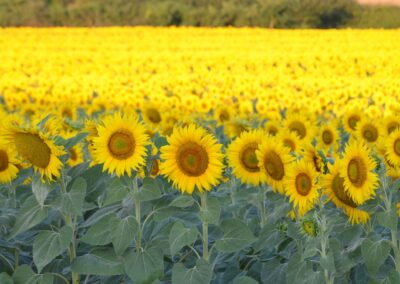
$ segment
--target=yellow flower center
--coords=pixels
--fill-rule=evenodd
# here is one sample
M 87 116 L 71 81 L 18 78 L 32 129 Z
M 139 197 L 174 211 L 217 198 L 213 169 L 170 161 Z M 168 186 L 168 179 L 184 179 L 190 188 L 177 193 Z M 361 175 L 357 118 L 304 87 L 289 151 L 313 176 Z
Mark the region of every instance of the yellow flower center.
M 364 138 L 369 142 L 374 142 L 377 140 L 378 136 L 378 131 L 376 127 L 374 125 L 370 124 L 367 124 L 363 126 L 362 133 Z
M 49 147 L 37 134 L 25 133 L 20 132 L 15 134 L 14 139 L 16 148 L 18 152 L 23 158 L 27 160 L 32 164 L 40 168 L 45 168 L 50 164 L 51 151 Z
M 154 108 L 150 108 L 146 110 L 146 115 L 151 122 L 157 124 L 161 122 L 161 116 L 158 110 Z
M 7 151 L 1 150 L 0 151 L 0 172 L 1 172 L 7 169 L 9 164 L 9 161 L 8 156 L 6 152 Z
M 206 171 L 208 167 L 209 159 L 207 151 L 201 146 L 194 142 L 188 142 L 182 145 L 181 145 L 177 153 L 176 157 L 178 166 L 181 170 L 185 174 L 192 177 L 197 177 L 201 175 Z
M 295 180 L 296 190 L 299 194 L 306 197 L 311 190 L 312 186 L 312 181 L 310 177 L 305 173 L 301 173 L 297 175 Z
M 394 143 L 393 145 L 394 151 L 396 154 L 396 155 L 400 156 L 400 138 L 397 138 Z
M 348 126 L 353 130 L 355 130 L 358 122 L 359 122 L 360 118 L 358 115 L 353 115 L 348 118 Z
M 332 144 L 333 140 L 333 135 L 331 131 L 329 130 L 324 130 L 322 134 L 322 139 L 325 144 L 328 145 Z
M 332 181 L 331 188 L 333 192 L 337 199 L 338 199 L 343 203 L 353 208 L 356 208 L 357 206 L 356 204 L 347 193 L 345 190 L 344 185 L 344 178 L 340 177 L 340 175 L 338 174 L 336 174 Z
M 347 169 L 347 173 L 350 180 L 356 187 L 360 187 L 365 183 L 367 176 L 367 169 L 365 164 L 364 161 L 357 157 L 352 159 L 351 159 L 348 165 Z
M 282 180 L 282 177 L 283 179 L 285 173 L 284 169 L 284 165 L 280 157 L 277 153 L 273 151 L 270 151 L 265 154 L 264 161 L 264 166 L 269 176 L 275 180 Z
M 115 158 L 119 160 L 124 160 L 132 156 L 134 152 L 136 145 L 135 139 L 129 131 L 122 130 L 118 130 L 120 131 L 113 133 L 109 139 L 108 144 L 108 148 L 111 155 Z
M 246 146 L 246 148 L 241 152 L 240 156 L 240 160 L 243 166 L 247 171 L 252 172 L 258 172 L 261 170 L 258 166 L 258 161 L 255 152 L 257 148 L 257 144 L 256 143 L 252 143 L 252 144 Z
M 289 126 L 289 130 L 292 131 L 296 132 L 298 136 L 302 139 L 306 136 L 307 132 L 305 125 L 300 121 L 292 121 Z

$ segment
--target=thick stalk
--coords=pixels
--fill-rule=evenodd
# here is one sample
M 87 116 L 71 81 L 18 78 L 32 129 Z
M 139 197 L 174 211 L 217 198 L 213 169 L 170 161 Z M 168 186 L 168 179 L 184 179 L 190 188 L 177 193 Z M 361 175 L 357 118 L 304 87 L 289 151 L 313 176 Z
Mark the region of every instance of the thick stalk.
M 266 219 L 265 204 L 265 197 L 266 193 L 264 187 L 265 186 L 260 186 L 259 189 L 261 194 L 260 203 L 260 228 L 262 229 L 266 223 Z
M 138 229 L 138 234 L 136 240 L 136 250 L 139 252 L 141 249 L 142 228 L 141 227 L 141 201 L 134 197 L 135 213 L 135 215 L 139 230 Z M 133 181 L 133 191 L 134 193 L 138 193 L 139 190 L 137 182 L 137 178 L 134 178 Z
M 203 235 L 202 239 L 203 247 L 203 259 L 204 259 L 208 261 L 209 257 L 208 248 L 208 225 L 207 223 L 203 221 L 202 224 Z M 208 193 L 205 192 L 201 193 L 201 209 L 204 211 L 208 210 L 207 209 L 207 194 Z
M 71 263 L 73 262 L 77 255 L 76 252 L 75 228 L 76 226 L 76 218 L 72 219 L 72 217 L 70 214 L 66 214 L 65 213 L 64 218 L 66 225 L 71 227 L 73 231 L 73 240 L 72 240 L 68 249 L 69 258 Z M 64 194 L 67 193 L 63 173 L 61 172 L 60 184 L 62 193 Z M 80 282 L 80 275 L 76 273 L 72 272 L 71 271 L 72 277 L 72 283 L 75 284 L 79 284 Z

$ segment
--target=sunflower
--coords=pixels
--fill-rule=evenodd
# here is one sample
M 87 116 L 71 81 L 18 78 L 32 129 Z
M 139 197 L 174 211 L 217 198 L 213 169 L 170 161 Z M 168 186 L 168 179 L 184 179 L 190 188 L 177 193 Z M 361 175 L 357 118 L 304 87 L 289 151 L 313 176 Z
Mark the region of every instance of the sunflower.
M 239 137 L 234 140 L 230 145 L 227 152 L 228 159 L 233 171 L 234 175 L 239 178 L 245 183 L 256 185 L 265 180 L 265 173 L 261 172 L 259 167 L 257 158 L 255 153 L 265 134 L 262 130 L 251 130 L 251 131 L 242 133 Z
M 400 167 L 400 129 L 395 129 L 385 140 L 385 156 L 389 164 L 394 167 Z
M 215 110 L 214 115 L 215 119 L 219 125 L 221 125 L 226 122 L 230 121 L 234 117 L 234 113 L 232 107 L 222 105 Z
M 9 183 L 14 179 L 17 177 L 19 171 L 16 165 L 18 162 L 16 158 L 17 154 L 13 148 L 5 146 L 1 142 L 0 147 L 0 183 Z
M 176 127 L 171 136 L 167 137 L 168 145 L 161 147 L 160 152 L 160 157 L 162 161 L 160 165 L 160 173 L 173 182 L 173 185 L 183 192 L 192 193 L 196 187 L 201 192 L 205 191 L 210 191 L 212 187 L 217 185 L 222 177 L 223 167 L 223 155 L 221 152 L 221 144 L 218 144 L 216 139 L 203 128 L 191 124 L 185 127 Z
M 298 150 L 299 146 L 301 143 L 300 137 L 295 133 L 297 132 L 292 132 L 286 129 L 281 130 L 276 136 L 276 139 L 281 142 L 283 143 L 283 145 L 287 147 L 290 151 L 291 152 L 295 153 Z
M 157 128 L 161 126 L 163 120 L 162 117 L 161 107 L 159 105 L 152 103 L 147 103 L 149 102 L 145 103 L 144 104 L 142 111 L 143 121 L 144 119 L 145 124 L 153 128 Z
M 232 120 L 224 124 L 224 128 L 225 132 L 228 137 L 232 138 L 240 136 L 243 132 L 245 132 L 249 130 L 249 126 L 244 122 L 237 120 Z
M 42 178 L 47 177 L 50 181 L 60 176 L 60 171 L 62 167 L 62 163 L 58 157 L 65 154 L 62 146 L 58 146 L 51 140 L 49 136 L 35 129 L 26 129 L 10 125 L 9 125 L 4 128 L 2 135 L 7 144 L 16 149 L 17 154 L 24 160 L 28 161 L 33 166 L 35 171 L 39 171 Z
M 327 150 L 331 149 L 336 150 L 337 148 L 337 143 L 339 139 L 339 135 L 338 131 L 335 127 L 330 124 L 324 124 L 319 128 L 318 139 L 317 145 L 322 149 Z
M 145 164 L 146 146 L 149 144 L 148 137 L 145 133 L 145 129 L 136 116 L 124 115 L 117 113 L 116 114 L 107 116 L 103 120 L 103 124 L 97 126 L 98 136 L 93 138 L 93 149 L 94 160 L 99 163 L 103 163 L 103 171 L 107 170 L 111 174 L 115 172 L 119 177 L 125 174 L 130 176 L 132 170 L 137 170 L 141 165 Z
M 381 124 L 379 133 L 385 137 L 388 135 L 389 135 L 397 129 L 400 129 L 400 117 L 396 115 L 389 115 L 383 119 L 382 126 Z
M 355 108 L 351 110 L 347 112 L 346 112 L 343 118 L 343 126 L 345 130 L 349 133 L 354 133 L 356 130 L 357 125 L 360 120 L 361 120 L 363 116 L 362 111 L 357 108 Z
M 290 154 L 289 149 L 282 144 L 282 143 L 271 137 L 268 137 L 261 143 L 256 151 L 256 155 L 259 162 L 259 166 L 262 172 L 266 173 L 266 182 L 275 190 L 283 194 L 284 192 L 284 179 L 286 175 L 288 165 L 292 162 L 293 158 Z
M 322 173 L 324 169 L 324 164 L 320 153 L 318 153 L 318 150 L 310 144 L 306 143 L 307 144 L 302 145 L 300 155 L 302 155 L 305 161 L 313 166 L 314 170 L 319 173 Z
M 265 125 L 265 127 L 264 127 L 267 134 L 271 136 L 276 136 L 279 132 L 280 128 L 281 130 L 281 125 L 279 121 L 275 120 L 269 120 Z
M 375 191 L 378 185 L 378 176 L 371 171 L 376 167 L 374 160 L 369 156 L 370 154 L 368 147 L 364 143 L 354 140 L 346 147 L 343 159 L 343 165 L 340 170 L 340 175 L 344 180 L 345 191 L 349 194 L 356 204 L 360 205 L 375 195 Z
M 343 164 L 341 160 L 336 160 L 334 166 L 328 165 L 329 170 L 329 174 L 323 176 L 321 181 L 321 185 L 329 200 L 333 202 L 338 208 L 342 208 L 347 216 L 349 216 L 350 221 L 352 224 L 357 223 L 363 223 L 367 222 L 370 217 L 368 213 L 364 211 L 357 208 L 358 207 L 350 195 L 345 189 L 344 182 L 345 181 L 343 177 L 341 177 L 339 172 Z
M 359 121 L 356 128 L 357 136 L 367 143 L 368 144 L 377 144 L 379 137 L 380 137 L 379 128 L 372 120 L 362 119 L 364 120 Z
M 301 210 L 305 208 L 312 207 L 318 199 L 318 190 L 316 180 L 317 175 L 312 164 L 308 163 L 303 160 L 293 163 L 288 167 L 287 176 L 285 182 L 286 194 L 294 205 L 294 207 L 297 207 Z
M 295 132 L 299 137 L 302 141 L 311 141 L 314 136 L 315 128 L 312 122 L 306 116 L 299 114 L 290 114 L 286 119 L 285 123 L 284 124 L 284 128 L 285 128 L 292 132 Z

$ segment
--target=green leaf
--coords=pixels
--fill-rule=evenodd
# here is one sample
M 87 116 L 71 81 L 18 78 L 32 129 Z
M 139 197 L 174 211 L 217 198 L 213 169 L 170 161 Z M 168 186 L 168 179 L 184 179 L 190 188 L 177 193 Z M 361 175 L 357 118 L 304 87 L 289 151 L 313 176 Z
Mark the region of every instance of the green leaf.
M 227 219 L 222 222 L 220 227 L 224 233 L 224 237 L 216 242 L 215 247 L 220 251 L 229 253 L 238 251 L 245 248 L 256 240 L 252 232 L 244 222 L 239 219 Z
M 161 196 L 161 191 L 155 179 L 148 177 L 143 178 L 143 183 L 139 190 L 139 191 L 134 194 L 134 198 L 135 198 L 141 201 L 148 201 L 160 198 Z
M 377 215 L 379 224 L 392 230 L 397 231 L 398 217 L 397 213 L 395 208 L 392 208 L 391 212 L 379 212 Z
M 15 284 L 31 284 L 36 283 L 36 275 L 28 265 L 21 265 L 19 266 L 18 266 L 13 275 L 13 279 Z
M 151 248 L 139 252 L 129 251 L 125 256 L 123 260 L 124 268 L 125 272 L 131 280 L 135 283 L 150 283 L 157 279 L 161 277 L 164 271 L 163 256 L 162 251 L 157 248 Z
M 132 242 L 134 238 L 135 234 L 138 230 L 138 225 L 136 219 L 132 216 L 127 216 L 116 224 L 111 233 L 111 240 L 113 244 L 115 251 L 117 255 L 122 255 Z
M 118 220 L 114 214 L 110 215 L 108 215 L 101 219 L 91 227 L 89 229 L 84 236 L 80 239 L 81 241 L 91 245 L 105 245 L 111 242 L 112 240 L 112 234 L 113 230 L 117 224 Z
M 64 226 L 59 232 L 49 231 L 43 231 L 39 233 L 35 240 L 33 244 L 33 260 L 37 267 L 39 272 L 56 257 L 64 252 L 68 247 L 71 241 L 73 236 L 73 232 L 72 228 L 68 226 Z
M 195 266 L 193 268 L 187 269 L 182 263 L 178 263 L 174 265 L 172 272 L 172 284 L 205 284 L 210 283 L 212 276 L 213 271 L 212 270 L 212 266 L 208 262 L 203 259 L 198 259 Z
M 258 284 L 258 282 L 252 278 L 247 276 L 242 276 L 235 278 L 233 282 L 233 284 Z
M 35 197 L 33 196 L 28 197 L 20 209 L 18 214 L 16 218 L 16 221 L 11 233 L 8 237 L 10 239 L 16 236 L 21 233 L 26 231 L 38 224 L 42 222 L 48 215 L 48 208 L 40 206 Z
M 287 271 L 287 264 L 281 264 L 278 259 L 275 258 L 265 263 L 262 266 L 261 273 L 261 277 L 262 283 L 266 284 L 269 283 L 285 283 Z
M 297 282 L 303 280 L 306 278 L 307 270 L 307 265 L 305 261 L 303 260 L 299 254 L 295 254 L 295 255 L 291 257 L 288 263 L 287 270 L 287 274 L 286 279 L 287 283 L 299 283 Z
M 206 210 L 201 210 L 199 213 L 199 217 L 201 221 L 206 223 L 209 224 L 218 224 L 221 210 L 219 202 L 217 198 L 213 197 L 207 196 L 207 206 Z
M 320 261 L 321 267 L 329 271 L 330 272 L 335 272 L 335 268 L 334 257 L 332 253 L 328 253 L 327 255 L 321 257 Z
M 62 193 L 61 197 L 58 200 L 58 202 L 61 212 L 78 216 L 81 216 L 83 212 L 84 201 L 86 193 L 86 189 L 87 185 L 85 179 L 79 176 L 73 183 L 70 191 L 66 192 L 67 193 Z
M 124 273 L 122 263 L 115 254 L 113 250 L 101 250 L 99 251 L 94 251 L 88 254 L 81 256 L 77 257 L 72 264 L 71 267 L 72 272 L 80 274 L 89 275 L 87 274 L 96 275 L 110 276 L 113 275 L 121 275 Z
M 35 175 L 32 180 L 32 191 L 38 203 L 43 207 L 45 201 L 48 195 L 52 188 L 50 184 L 44 183 L 42 181 L 40 177 L 41 176 Z
M 173 226 L 170 232 L 169 237 L 169 243 L 170 247 L 171 255 L 175 255 L 176 253 L 180 251 L 180 249 L 187 245 L 189 245 L 195 242 L 197 238 L 197 231 L 196 227 L 189 228 L 185 228 L 185 226 L 180 222 L 176 222 Z
M 181 208 L 189 207 L 190 206 L 194 204 L 194 198 L 193 200 L 192 196 L 184 195 L 180 195 L 172 201 L 169 205 L 170 206 Z
M 0 273 L 0 283 L 3 284 L 13 284 L 14 282 L 12 277 L 7 274 L 8 273 L 2 272 L 4 273 Z
M 365 262 L 367 268 L 370 273 L 375 274 L 379 268 L 384 262 L 388 256 L 390 252 L 391 248 L 390 243 L 386 240 L 373 241 L 369 239 L 365 239 L 361 246 L 361 252 Z
M 113 178 L 107 182 L 106 187 L 107 194 L 106 198 L 104 202 L 104 205 L 108 205 L 112 204 L 116 202 L 120 202 L 122 200 L 127 196 L 129 192 L 128 187 L 123 184 L 121 180 L 117 177 Z

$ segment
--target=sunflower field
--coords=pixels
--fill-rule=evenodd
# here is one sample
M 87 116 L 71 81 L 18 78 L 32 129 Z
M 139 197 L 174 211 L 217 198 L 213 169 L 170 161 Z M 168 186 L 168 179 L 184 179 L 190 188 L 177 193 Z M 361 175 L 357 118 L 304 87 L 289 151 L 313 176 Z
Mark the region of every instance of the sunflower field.
M 400 237 L 398 229 L 400 174 L 400 31 L 366 30 L 272 30 L 252 28 L 120 28 L 7 28 L 0 31 L 0 284 L 173 283 L 191 284 L 224 283 L 244 284 L 263 283 L 400 283 Z

